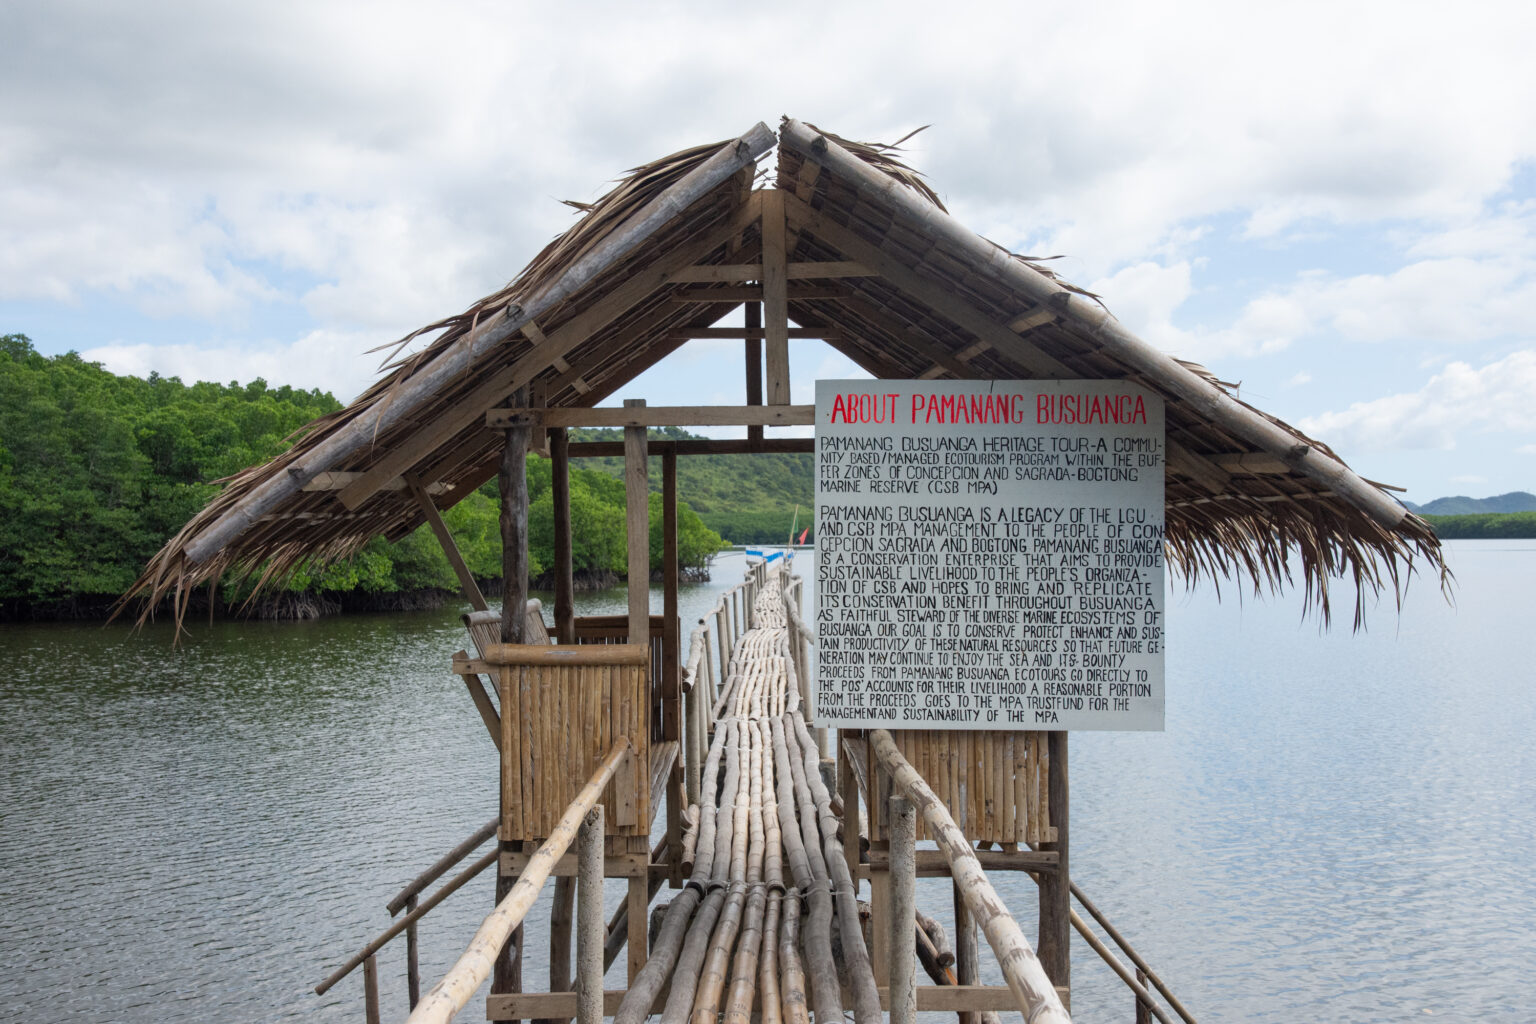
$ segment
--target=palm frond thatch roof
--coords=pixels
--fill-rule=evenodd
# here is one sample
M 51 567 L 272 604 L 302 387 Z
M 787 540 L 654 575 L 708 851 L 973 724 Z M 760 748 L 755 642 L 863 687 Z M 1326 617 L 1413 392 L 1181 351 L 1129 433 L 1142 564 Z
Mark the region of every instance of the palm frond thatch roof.
M 690 266 L 750 263 L 760 258 L 762 190 L 753 188 L 759 159 L 778 142 L 772 176 L 784 206 L 790 262 L 855 261 L 874 271 L 790 294 L 789 316 L 876 376 L 888 378 L 1099 378 L 1132 380 L 1164 396 L 1168 421 L 1167 542 L 1170 559 L 1189 579 L 1242 580 L 1257 589 L 1299 587 L 1327 618 L 1333 581 L 1352 582 L 1358 626 L 1364 595 L 1386 590 L 1399 595 L 1418 562 L 1443 581 L 1447 575 L 1433 531 L 1378 487 L 1356 476 L 1327 446 L 1251 406 L 1205 368 L 1171 358 L 1134 337 L 1093 296 L 1055 276 L 1044 262 L 1010 253 L 949 217 L 934 190 L 887 145 L 855 143 L 787 118 L 776 135 L 760 124 L 738 139 L 685 150 L 633 170 L 501 290 L 392 344 L 396 359 L 377 383 L 344 410 L 314 422 L 285 455 L 240 473 L 156 555 L 129 594 L 156 602 L 233 571 L 267 584 L 305 562 L 344 559 L 375 536 L 399 538 L 424 521 L 408 482 L 428 488 L 448 507 L 495 474 L 502 437 L 484 426 L 484 412 L 512 400 L 552 406 L 594 406 L 736 307 L 723 283 L 719 302 L 681 301 L 674 275 Z M 398 355 L 425 335 L 433 337 L 420 351 Z

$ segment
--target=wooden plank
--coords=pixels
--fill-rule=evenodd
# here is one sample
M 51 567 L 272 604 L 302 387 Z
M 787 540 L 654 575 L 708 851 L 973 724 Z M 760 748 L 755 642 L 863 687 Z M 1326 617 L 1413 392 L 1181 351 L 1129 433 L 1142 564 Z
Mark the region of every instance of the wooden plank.
M 765 401 L 770 406 L 787 406 L 790 402 L 790 372 L 788 352 L 788 313 L 789 289 L 786 264 L 785 213 L 784 192 L 774 189 L 764 192 L 762 200 L 762 230 L 763 262 L 762 290 L 766 365 L 765 373 L 766 391 Z
M 760 340 L 765 337 L 765 331 L 761 326 L 750 323 L 742 327 L 716 327 L 676 329 L 668 332 L 669 337 L 685 340 L 733 340 L 737 339 Z M 828 334 L 838 334 L 837 329 L 830 327 L 818 327 L 800 326 L 788 328 L 788 337 L 792 339 L 824 340 Z M 743 303 L 744 311 L 761 306 L 757 303 Z
M 763 266 L 758 263 L 734 263 L 728 264 L 704 265 L 684 268 L 670 275 L 668 283 L 732 283 L 762 280 Z M 875 272 L 858 261 L 795 261 L 787 264 L 787 280 L 828 279 L 875 276 Z
M 604 867 L 605 877 L 618 878 L 648 878 L 650 874 L 649 854 L 612 853 L 606 857 Z M 499 857 L 500 869 L 505 874 L 518 875 L 523 871 L 536 851 L 532 850 L 502 850 Z M 579 859 L 575 851 L 569 851 L 556 861 L 550 871 L 551 875 L 563 877 L 576 877 L 579 869 Z
M 976 850 L 977 862 L 987 871 L 1040 873 L 1054 871 L 1058 862 L 1057 854 L 1053 851 L 1018 850 L 1013 852 L 1001 850 Z M 948 863 L 940 850 L 920 849 L 917 853 L 917 870 L 922 877 L 944 877 L 949 875 Z M 868 861 L 860 865 L 861 878 L 873 870 L 887 870 L 888 864 L 884 851 L 871 850 L 867 855 Z
M 770 438 L 760 441 L 734 439 L 675 441 L 651 441 L 648 446 L 651 451 L 673 450 L 679 455 L 754 454 L 759 453 L 814 454 L 814 438 Z M 573 442 L 570 446 L 570 458 L 623 457 L 623 442 Z
M 748 301 L 766 301 L 764 287 L 757 285 L 684 285 L 676 288 L 669 297 L 676 303 L 724 303 L 737 304 Z M 786 283 L 787 301 L 800 301 L 836 299 L 852 294 L 850 286 L 837 284 Z M 764 197 L 774 194 L 772 190 L 763 193 Z
M 650 427 L 654 426 L 741 425 L 789 426 L 814 424 L 814 405 L 809 405 L 632 407 L 627 402 L 624 408 L 603 407 L 599 408 L 563 407 L 544 410 L 529 408 L 495 408 L 485 413 L 485 425 L 492 429 L 504 429 L 512 425 L 558 427 Z
M 488 606 L 479 588 L 437 507 L 428 493 L 414 476 L 408 473 L 402 478 L 415 499 L 459 580 L 465 597 L 478 612 L 488 610 Z
M 486 1019 L 558 1019 L 575 1017 L 578 1012 L 578 996 L 576 992 L 556 992 L 495 995 L 486 997 Z M 628 991 L 627 989 L 604 990 L 602 994 L 603 1015 L 611 1017 L 616 1013 Z M 650 1012 L 660 1012 L 670 992 L 670 986 L 663 986 L 653 1003 Z
M 625 644 L 589 644 L 555 645 L 543 644 L 493 645 L 487 650 L 484 662 L 469 661 L 464 663 L 468 669 L 478 664 L 543 666 L 552 665 L 646 665 L 650 656 L 648 645 L 643 643 Z

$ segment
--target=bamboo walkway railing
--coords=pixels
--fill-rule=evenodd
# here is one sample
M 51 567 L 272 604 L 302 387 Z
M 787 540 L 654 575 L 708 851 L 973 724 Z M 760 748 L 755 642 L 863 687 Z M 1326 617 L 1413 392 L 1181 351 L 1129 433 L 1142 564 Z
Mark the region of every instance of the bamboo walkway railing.
M 823 740 L 813 734 L 806 715 L 812 630 L 799 615 L 800 580 L 758 564 L 703 617 L 691 637 L 682 675 L 686 810 L 680 817 L 681 835 L 667 837 L 658 851 L 676 841 L 684 885 L 653 924 L 650 954 L 615 1008 L 614 1024 L 643 1024 L 664 992 L 660 1024 L 804 1024 L 845 1019 L 845 997 L 855 1024 L 882 1022 L 882 995 L 865 941 L 850 855 L 843 849 L 843 815 L 860 809 L 835 806 L 822 775 Z M 893 893 L 886 910 L 892 960 L 888 997 L 892 1024 L 911 1024 L 923 998 L 916 987 L 914 958 L 938 986 L 959 986 L 952 997 L 932 1000 L 943 988 L 923 989 L 929 1008 L 959 1009 L 962 1024 L 996 1024 L 1006 992 L 977 986 L 974 925 L 979 925 L 996 955 L 1016 1006 L 1030 1024 L 1069 1024 L 1070 1017 L 1023 934 L 986 879 L 975 850 L 937 796 L 883 730 L 871 730 L 869 739 L 882 775 L 891 780 L 893 826 L 888 861 Z M 580 869 L 577 991 L 580 1022 L 598 1024 L 603 1012 L 602 978 L 615 928 L 601 926 L 602 790 L 629 748 L 623 740 L 609 754 L 447 976 L 418 1002 L 413 956 L 410 975 L 411 1022 L 445 1022 L 466 1005 L 578 832 L 588 840 Z M 487 837 L 483 828 L 401 891 L 388 909 L 409 912 L 317 987 L 319 993 L 362 964 L 369 1021 L 377 1020 L 376 952 L 497 858 L 493 850 L 414 907 L 423 890 Z M 951 951 L 942 927 L 916 910 L 912 900 L 915 874 L 911 824 L 915 810 L 944 854 L 955 882 L 957 943 Z M 1135 966 L 1123 964 L 1074 911 L 1070 922 L 1133 992 L 1139 1013 L 1173 1024 L 1150 993 L 1160 992 L 1186 1024 L 1195 1022 L 1157 976 L 1074 884 L 1073 894 Z

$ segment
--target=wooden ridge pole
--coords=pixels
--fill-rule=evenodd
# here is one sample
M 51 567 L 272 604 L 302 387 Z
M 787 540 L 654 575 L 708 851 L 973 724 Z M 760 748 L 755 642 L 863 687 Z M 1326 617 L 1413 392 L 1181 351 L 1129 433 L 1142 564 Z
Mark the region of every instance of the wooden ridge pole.
M 324 471 L 331 469 L 401 421 L 416 414 L 422 404 L 453 379 L 463 377 L 481 357 L 572 296 L 643 244 L 654 232 L 769 150 L 775 141 L 774 133 L 760 122 L 659 195 L 592 248 L 546 289 L 507 309 L 465 336 L 392 390 L 376 406 L 355 417 L 305 455 L 302 464 L 274 474 L 228 510 L 185 547 L 191 563 L 202 564 L 235 540 L 257 521 Z
M 869 743 L 895 784 L 924 816 L 928 836 L 936 841 L 948 860 L 955 882 L 992 947 L 1004 975 L 1026 1020 L 1034 1024 L 1069 1024 L 1071 1018 L 1063 1006 L 1053 984 L 1019 928 L 983 872 L 970 843 L 933 791 L 900 753 L 889 730 L 877 729 L 869 731 Z
M 595 805 L 620 764 L 633 753 L 629 740 L 620 736 L 609 753 L 562 815 L 549 836 L 532 855 L 513 888 L 485 920 L 464 953 L 444 977 L 426 994 L 408 1019 L 408 1024 L 447 1024 L 468 1002 L 478 988 L 489 977 L 498 954 L 533 904 L 555 865 L 569 847 L 586 815 Z

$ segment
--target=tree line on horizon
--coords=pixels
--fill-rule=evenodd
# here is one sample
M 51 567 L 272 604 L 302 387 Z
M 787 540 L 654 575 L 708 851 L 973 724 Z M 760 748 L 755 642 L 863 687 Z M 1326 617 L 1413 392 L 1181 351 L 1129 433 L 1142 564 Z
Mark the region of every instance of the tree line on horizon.
M 218 492 L 217 481 L 285 451 L 301 428 L 342 405 L 326 391 L 270 386 L 260 378 L 247 384 L 185 383 L 175 377 L 117 375 L 75 353 L 44 357 L 24 334 L 0 335 L 0 619 L 98 615 L 131 586 L 150 557 Z M 431 532 L 423 527 L 395 543 L 377 537 L 345 563 L 300 567 L 283 585 L 287 593 L 376 596 L 457 590 L 457 579 Z M 579 464 L 570 473 L 574 566 L 578 574 L 597 580 L 621 578 L 626 570 L 624 488 L 620 478 Z M 498 501 L 494 479 L 443 513 L 473 575 L 494 585 L 502 575 Z M 549 460 L 528 459 L 530 575 L 537 584 L 553 567 L 553 495 Z M 700 570 L 728 543 L 684 501 L 678 503 L 680 567 Z M 651 567 L 659 571 L 662 555 L 661 495 L 651 494 Z M 232 579 L 220 591 L 230 604 L 247 596 Z M 751 513 L 722 509 L 724 522 L 751 521 Z

